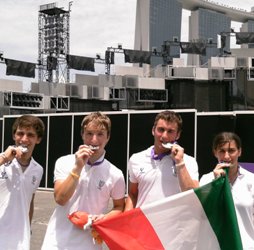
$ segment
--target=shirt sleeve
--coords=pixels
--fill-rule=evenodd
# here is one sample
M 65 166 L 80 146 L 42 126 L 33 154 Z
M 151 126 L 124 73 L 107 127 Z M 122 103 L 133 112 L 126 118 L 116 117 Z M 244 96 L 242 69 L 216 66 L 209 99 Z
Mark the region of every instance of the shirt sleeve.
M 198 165 L 196 159 L 188 155 L 184 155 L 184 159 L 186 166 L 187 169 L 190 175 L 193 180 L 197 180 L 198 182 L 199 178 Z
M 113 200 L 121 199 L 125 197 L 125 182 L 123 174 L 122 173 L 116 181 L 113 189 L 111 195 Z
M 58 158 L 55 164 L 54 177 L 54 183 L 57 180 L 62 180 L 66 179 L 70 172 L 73 166 L 74 159 L 75 155 L 67 155 L 69 156 L 65 156 Z
M 130 158 L 128 162 L 128 174 L 130 182 L 134 183 L 138 183 L 138 181 L 135 175 L 134 167 L 135 165 L 133 161 L 133 156 L 131 157 Z

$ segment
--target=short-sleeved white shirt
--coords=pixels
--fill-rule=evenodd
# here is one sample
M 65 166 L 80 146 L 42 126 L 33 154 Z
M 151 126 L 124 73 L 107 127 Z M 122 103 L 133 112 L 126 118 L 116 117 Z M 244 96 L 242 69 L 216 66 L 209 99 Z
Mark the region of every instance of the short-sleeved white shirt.
M 140 207 L 142 205 L 150 203 L 155 201 L 181 192 L 178 180 L 178 178 L 175 173 L 175 164 L 170 155 L 166 155 L 160 160 L 154 160 L 151 156 L 151 152 L 154 146 L 152 146 L 147 149 L 143 151 L 133 154 L 130 158 L 128 164 L 128 169 L 130 182 L 134 183 L 138 183 L 138 197 L 136 207 Z M 196 160 L 192 157 L 184 153 L 184 161 L 187 169 L 192 179 L 198 180 L 198 166 Z
M 74 194 L 68 202 L 63 206 L 57 205 L 57 206 L 50 219 L 44 240 L 42 249 L 47 250 L 62 250 L 66 249 L 71 250 L 80 250 L 87 249 L 91 250 L 96 249 L 102 249 L 98 244 L 94 243 L 89 230 L 83 231 L 71 223 L 67 217 L 71 213 L 77 211 L 84 211 L 90 214 L 101 214 L 106 212 L 108 208 L 110 198 L 115 199 L 119 199 L 124 198 L 125 192 L 125 181 L 121 170 L 116 167 L 104 158 L 104 160 L 101 164 L 93 166 L 87 165 L 82 170 L 78 184 Z M 58 159 L 55 166 L 55 175 L 54 180 L 65 180 L 72 170 L 75 162 L 75 154 L 64 156 Z M 103 155 L 98 161 L 103 160 Z
M 44 169 L 33 159 L 31 159 L 30 163 L 26 170 L 23 172 L 21 167 L 15 158 L 8 166 L 2 165 L 0 167 L 0 249 L 11 250 L 26 250 L 30 249 L 30 224 L 29 217 L 30 203 L 33 196 L 40 183 Z
M 238 223 L 241 236 L 243 245 L 243 249 L 246 250 L 254 249 L 254 174 L 240 167 L 239 170 L 239 174 L 236 180 L 231 187 L 232 194 L 235 206 Z M 200 185 L 206 184 L 210 182 L 214 179 L 214 175 L 212 171 L 210 173 L 203 175 L 200 180 Z

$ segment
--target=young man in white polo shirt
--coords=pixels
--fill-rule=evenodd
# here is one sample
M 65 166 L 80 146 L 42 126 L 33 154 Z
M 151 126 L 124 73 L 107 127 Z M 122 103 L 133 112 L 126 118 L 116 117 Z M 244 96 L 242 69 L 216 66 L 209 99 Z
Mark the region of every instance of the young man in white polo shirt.
M 172 111 L 163 111 L 156 116 L 152 130 L 152 134 L 154 138 L 154 145 L 151 146 L 143 151 L 134 154 L 130 157 L 128 165 L 129 177 L 129 190 L 126 202 L 125 211 L 153 202 L 189 189 L 198 187 L 198 166 L 196 160 L 192 157 L 184 153 L 184 149 L 175 142 L 180 138 L 182 127 L 182 120 L 180 115 Z
M 33 214 L 33 204 L 35 192 L 39 186 L 43 173 L 43 168 L 32 158 L 33 151 L 36 145 L 40 143 L 44 133 L 44 125 L 40 118 L 30 115 L 24 115 L 18 118 L 17 118 L 13 125 L 12 132 L 15 146 L 9 146 L 4 152 L 0 154 L 0 249 L 9 250 L 30 250 L 30 235 L 31 233 L 30 226 Z
M 125 184 L 123 172 L 105 158 L 105 147 L 109 140 L 111 129 L 111 122 L 108 116 L 99 112 L 94 112 L 84 117 L 81 126 L 81 134 L 84 144 L 80 145 L 78 149 L 75 153 L 61 157 L 57 160 L 55 165 L 54 188 L 55 201 L 57 202 L 57 206 L 49 222 L 42 248 L 44 250 L 61 250 L 66 249 L 70 250 L 97 249 L 102 249 L 102 245 L 97 244 L 93 239 L 90 229 L 84 231 L 77 227 L 68 220 L 67 216 L 72 213 L 78 211 L 83 211 L 93 216 L 93 219 L 102 219 L 122 212 L 124 208 Z M 111 211 L 107 212 L 110 199 L 113 201 L 113 207 Z

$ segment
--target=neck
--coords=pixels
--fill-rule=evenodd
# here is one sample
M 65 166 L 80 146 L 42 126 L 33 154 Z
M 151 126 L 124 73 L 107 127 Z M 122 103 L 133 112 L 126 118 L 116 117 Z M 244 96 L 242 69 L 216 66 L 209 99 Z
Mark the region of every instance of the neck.
M 239 174 L 239 169 L 238 165 L 236 166 L 231 167 L 228 175 L 229 180 L 232 185 L 233 185 L 233 184 L 237 178 Z
M 22 159 L 17 160 L 21 167 L 28 167 L 30 163 L 31 159 L 30 157 L 27 161 L 27 158 L 26 160 L 22 160 Z

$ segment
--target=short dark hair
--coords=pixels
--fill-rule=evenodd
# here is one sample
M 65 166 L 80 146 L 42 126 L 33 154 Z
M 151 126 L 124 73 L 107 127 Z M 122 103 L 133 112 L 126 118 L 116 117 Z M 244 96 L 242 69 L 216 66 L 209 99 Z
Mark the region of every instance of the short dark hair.
M 34 128 L 35 131 L 38 137 L 41 138 L 44 136 L 45 127 L 43 121 L 38 117 L 31 115 L 23 115 L 19 117 L 15 120 L 15 121 L 12 127 L 12 134 L 14 135 L 16 132 L 18 128 L 18 127 L 23 128 Z
M 176 122 L 178 126 L 178 132 L 181 132 L 182 130 L 182 124 L 183 122 L 181 116 L 173 111 L 165 110 L 167 111 L 163 111 L 156 115 L 154 123 L 154 127 L 156 127 L 158 122 L 160 119 L 164 120 L 168 122 Z
M 88 124 L 92 122 L 93 123 L 97 126 L 101 128 L 106 130 L 107 132 L 108 137 L 110 136 L 111 132 L 111 121 L 109 117 L 105 114 L 103 114 L 100 112 L 93 112 L 83 118 L 81 125 L 81 135 L 83 135 L 85 129 Z
M 232 132 L 222 132 L 218 134 L 214 137 L 213 143 L 213 147 L 212 145 L 213 150 L 215 150 L 219 147 L 224 145 L 226 143 L 233 141 L 235 141 L 237 147 L 239 150 L 242 146 L 241 140 L 239 136 L 236 134 Z

